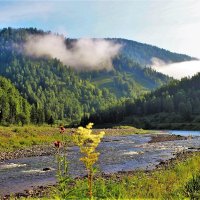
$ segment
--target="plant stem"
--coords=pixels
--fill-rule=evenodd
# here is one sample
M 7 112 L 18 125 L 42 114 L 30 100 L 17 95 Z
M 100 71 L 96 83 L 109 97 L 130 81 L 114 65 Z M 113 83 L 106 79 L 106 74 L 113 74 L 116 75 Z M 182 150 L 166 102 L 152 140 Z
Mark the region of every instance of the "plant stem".
M 92 169 L 89 169 L 88 172 L 88 186 L 90 199 L 92 199 Z

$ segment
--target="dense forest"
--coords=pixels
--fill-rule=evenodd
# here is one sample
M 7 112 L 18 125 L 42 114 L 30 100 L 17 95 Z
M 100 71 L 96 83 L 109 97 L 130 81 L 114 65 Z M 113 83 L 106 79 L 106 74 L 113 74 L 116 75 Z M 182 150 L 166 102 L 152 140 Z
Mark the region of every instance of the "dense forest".
M 138 127 L 149 128 L 174 128 L 172 127 L 180 128 L 184 128 L 182 123 L 186 123 L 186 128 L 199 128 L 200 122 L 200 73 L 199 73 L 191 78 L 184 78 L 180 81 L 174 80 L 169 84 L 162 87 L 137 99 L 135 102 L 130 101 L 124 102 L 121 106 L 117 106 L 108 110 L 100 112 L 97 114 L 90 116 L 89 121 L 91 120 L 99 124 L 112 123 L 130 124 Z
M 154 56 L 160 58 L 164 58 L 163 54 L 168 60 L 177 61 L 189 60 L 194 58 L 185 55 L 175 54 L 159 48 L 140 43 L 132 42 L 127 40 L 117 39 L 109 39 L 115 42 L 123 42 L 123 47 L 119 55 L 113 61 L 113 70 L 109 71 L 105 70 L 87 72 L 81 71 L 76 71 L 68 66 L 63 65 L 58 59 L 52 59 L 47 57 L 41 58 L 36 58 L 23 54 L 23 44 L 29 35 L 44 35 L 50 33 L 32 28 L 26 29 L 19 29 L 5 28 L 0 31 L 0 75 L 9 79 L 19 91 L 21 96 L 27 100 L 27 108 L 23 108 L 20 103 L 12 117 L 4 117 L 1 113 L 1 122 L 6 121 L 12 123 L 39 123 L 49 122 L 50 119 L 59 120 L 64 120 L 67 125 L 75 125 L 80 123 L 81 119 L 87 119 L 92 115 L 100 113 L 100 111 L 110 110 L 125 104 L 125 102 L 134 100 L 140 96 L 167 83 L 169 83 L 172 79 L 149 68 L 144 67 L 143 62 L 140 58 L 142 57 L 147 61 L 150 56 Z M 129 56 L 132 48 L 137 48 L 132 52 L 135 52 L 134 56 Z M 71 40 L 66 38 L 66 45 L 70 45 Z M 18 120 L 20 116 L 26 120 Z M 2 101 L 0 107 L 4 109 Z M 138 50 L 138 53 L 134 51 Z M 22 117 L 23 112 L 24 116 Z
M 21 123 L 22 125 L 26 123 L 30 122 L 31 107 L 27 100 L 22 97 L 19 92 L 9 80 L 5 78 L 0 76 L 0 123 L 5 125 L 11 123 L 11 124 L 16 123 Z
M 112 93 L 119 98 L 125 97 L 128 98 L 136 98 L 143 94 L 160 86 L 166 83 L 168 83 L 173 79 L 156 71 L 150 68 L 142 68 L 140 64 L 124 56 L 121 55 L 113 60 L 114 70 L 110 71 L 111 72 L 105 71 L 80 72 L 81 77 L 89 81 L 101 89 L 106 88 Z

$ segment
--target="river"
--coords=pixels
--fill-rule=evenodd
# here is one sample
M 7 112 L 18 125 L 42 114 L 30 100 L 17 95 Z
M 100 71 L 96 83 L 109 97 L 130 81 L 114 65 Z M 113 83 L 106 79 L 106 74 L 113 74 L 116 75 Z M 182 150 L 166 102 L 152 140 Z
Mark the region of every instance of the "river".
M 138 169 L 150 170 L 155 168 L 155 166 L 161 162 L 174 157 L 177 152 L 184 151 L 191 149 L 200 148 L 200 131 L 163 131 L 159 134 L 172 134 L 193 136 L 192 139 L 161 142 L 155 143 L 148 143 L 151 139 L 151 134 L 139 135 L 113 136 L 106 136 L 98 147 L 98 151 L 101 153 L 97 165 L 100 171 L 106 174 L 122 171 L 130 171 Z M 37 156 L 5 161 L 0 163 L 0 194 L 3 195 L 24 191 L 24 189 L 29 189 L 34 186 L 55 184 L 56 180 L 55 176 L 56 172 L 56 165 L 55 156 Z M 70 147 L 67 151 L 67 157 L 70 162 L 69 171 L 70 175 L 74 177 L 86 175 L 86 172 L 84 166 L 79 160 L 80 154 L 77 147 Z M 52 170 L 46 171 L 42 170 L 47 167 Z

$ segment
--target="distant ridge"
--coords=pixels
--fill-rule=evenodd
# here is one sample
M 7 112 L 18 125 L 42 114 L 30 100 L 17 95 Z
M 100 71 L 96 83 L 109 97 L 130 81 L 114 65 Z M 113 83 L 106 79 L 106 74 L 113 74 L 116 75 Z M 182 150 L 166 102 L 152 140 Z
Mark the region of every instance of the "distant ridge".
M 107 38 L 107 40 L 112 41 L 116 43 L 121 44 L 123 48 L 122 49 L 121 53 L 128 57 L 129 58 L 134 60 L 142 65 L 151 65 L 152 63 L 152 58 L 157 58 L 167 63 L 181 62 L 186 61 L 194 60 L 198 60 L 197 58 L 193 57 L 183 54 L 175 53 L 165 49 L 155 46 L 126 39 L 118 38 Z

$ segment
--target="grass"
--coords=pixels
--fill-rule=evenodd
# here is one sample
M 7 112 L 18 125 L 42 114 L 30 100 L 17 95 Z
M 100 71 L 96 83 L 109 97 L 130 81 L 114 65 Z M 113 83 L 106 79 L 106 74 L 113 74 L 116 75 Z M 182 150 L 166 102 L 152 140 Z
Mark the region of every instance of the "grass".
M 143 172 L 139 172 L 124 174 L 118 174 L 105 178 L 101 177 L 97 178 L 94 182 L 94 199 L 185 199 L 189 198 L 194 199 L 199 199 L 200 195 L 199 181 L 200 179 L 200 154 L 199 152 L 184 161 L 176 161 L 175 164 L 167 169 L 163 168 L 159 170 L 155 170 L 147 173 Z M 76 195 L 76 199 L 87 199 L 87 179 L 77 179 L 73 185 L 73 190 L 72 195 Z
M 188 181 L 185 187 L 186 193 L 190 198 L 191 199 L 200 199 L 200 174 L 197 175 L 192 177 L 192 179 Z
M 108 88 L 110 92 L 114 93 L 119 97 L 124 96 L 124 95 L 123 91 L 119 90 L 119 89 L 115 83 L 115 78 L 119 78 L 119 76 L 118 75 L 112 76 L 108 75 L 104 75 L 100 77 L 98 77 L 93 79 L 92 82 L 100 88 Z M 140 94 L 144 94 L 144 93 L 148 92 L 149 85 L 150 83 L 148 81 L 144 80 L 146 82 L 145 84 L 140 80 L 133 81 L 134 79 L 138 79 L 131 73 L 126 73 L 126 83 L 132 83 L 134 88 L 134 93 Z
M 151 132 L 143 129 L 139 129 L 135 127 L 131 126 L 127 126 L 126 124 L 126 126 L 122 125 L 120 126 L 115 126 L 112 128 L 117 129 L 125 130 L 125 133 L 123 134 L 129 133 L 129 131 L 130 131 L 135 134 L 146 134 Z
M 119 98 L 122 94 L 121 93 L 116 87 L 114 83 L 114 77 L 108 76 L 110 75 L 105 75 L 104 77 L 100 77 L 93 79 L 93 81 L 92 82 L 100 88 L 105 88 L 105 87 L 109 88 L 110 91 L 114 93 L 116 93 L 116 94 Z
M 20 149 L 34 145 L 47 144 L 53 143 L 56 140 L 61 140 L 62 135 L 59 132 L 59 128 L 55 127 L 45 126 L 33 126 L 15 127 L 17 126 L 4 127 L 0 126 L 0 152 L 15 151 L 13 150 Z
M 23 127 L 17 126 L 10 126 L 8 127 L 0 126 L 0 152 L 4 152 L 13 151 L 17 149 L 21 149 L 35 145 L 51 144 L 55 141 L 57 140 L 61 141 L 62 139 L 62 135 L 59 131 L 59 127 L 57 126 L 52 127 L 47 125 L 37 126 L 32 125 L 28 125 Z M 121 135 L 138 134 L 142 134 L 147 132 L 142 129 L 138 129 L 133 127 L 128 127 L 123 126 L 119 127 L 116 127 L 112 129 L 100 129 L 96 130 L 97 132 L 101 131 L 101 130 L 106 132 L 106 135 Z M 67 137 L 72 130 L 72 129 L 66 129 L 65 134 Z M 66 140 L 69 141 L 71 140 Z

